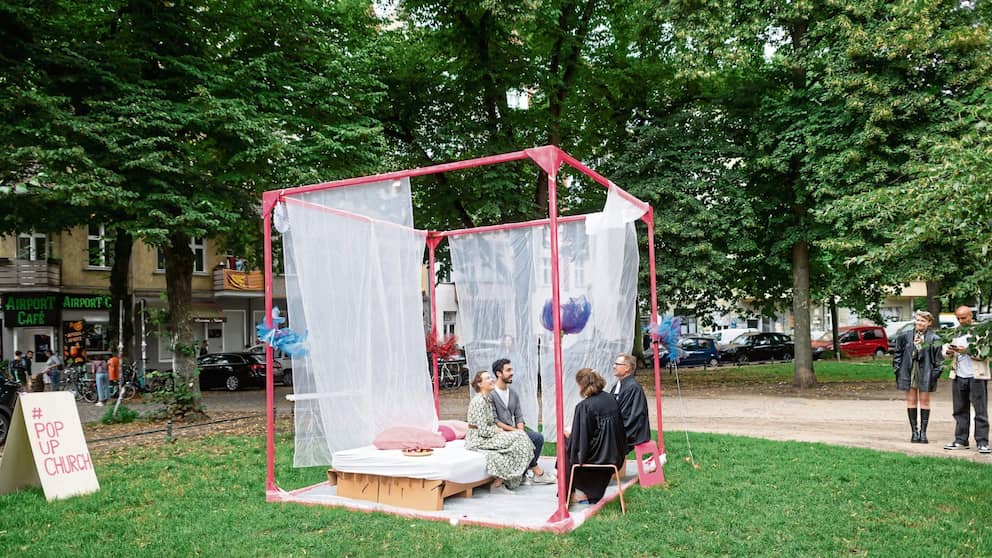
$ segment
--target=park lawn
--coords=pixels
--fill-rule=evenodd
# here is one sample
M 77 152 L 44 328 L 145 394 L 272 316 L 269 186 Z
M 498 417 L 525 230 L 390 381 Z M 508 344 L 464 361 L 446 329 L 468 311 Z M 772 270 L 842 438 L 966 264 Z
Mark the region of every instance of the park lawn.
M 667 486 L 627 491 L 628 514 L 624 517 L 614 501 L 573 533 L 563 535 L 463 526 L 313 506 L 264 502 L 264 438 L 260 436 L 214 436 L 94 455 L 102 490 L 96 494 L 47 503 L 38 487 L 0 497 L 0 556 L 225 556 L 508 556 L 737 556 L 874 556 L 988 555 L 992 550 L 992 532 L 986 524 L 992 515 L 992 465 L 953 459 L 927 458 L 818 444 L 774 441 L 710 434 L 689 435 L 698 469 L 688 462 L 684 439 L 674 435 L 668 445 Z M 281 435 L 276 476 L 286 490 L 325 480 L 324 468 L 291 469 L 291 440 Z
M 736 383 L 752 385 L 791 382 L 795 372 L 793 361 L 761 364 L 737 365 L 724 365 L 713 368 L 692 367 L 679 369 L 680 376 L 690 384 L 694 382 L 732 386 Z M 891 356 L 875 360 L 871 358 L 839 361 L 827 360 L 814 360 L 814 371 L 817 381 L 822 384 L 845 382 L 894 382 Z M 650 370 L 642 370 L 638 373 L 641 378 L 650 378 Z M 664 370 L 663 375 L 668 376 L 668 371 Z

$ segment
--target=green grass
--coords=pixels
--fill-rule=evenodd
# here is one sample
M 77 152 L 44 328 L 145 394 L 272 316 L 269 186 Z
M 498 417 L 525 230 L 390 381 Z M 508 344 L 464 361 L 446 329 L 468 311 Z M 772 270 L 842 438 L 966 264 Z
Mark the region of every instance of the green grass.
M 561 535 L 461 526 L 313 506 L 264 502 L 264 438 L 221 436 L 94 455 L 102 490 L 96 494 L 47 503 L 37 487 L 0 497 L 0 555 L 5 556 L 247 556 L 670 556 L 980 556 L 992 550 L 992 470 L 990 465 L 959 460 L 917 457 L 816 444 L 770 441 L 720 435 L 692 434 L 690 439 L 699 469 L 691 467 L 682 436 L 668 437 L 667 486 L 627 491 L 628 514 L 623 516 L 614 502 L 573 533 Z M 290 440 L 283 439 L 279 447 L 277 476 L 284 489 L 296 488 L 326 479 L 324 468 L 291 469 Z
M 720 384 L 730 386 L 737 384 L 772 384 L 792 381 L 795 371 L 793 361 L 781 363 L 757 364 L 740 366 L 728 365 L 706 369 L 698 367 L 680 369 L 680 377 L 690 385 L 694 383 L 705 384 Z M 878 360 L 867 359 L 834 361 L 822 360 L 814 361 L 814 372 L 818 382 L 824 384 L 843 382 L 871 382 L 894 381 L 891 357 L 884 357 Z M 641 370 L 638 375 L 642 379 L 651 377 L 651 370 Z M 662 374 L 667 377 L 668 373 L 664 370 Z

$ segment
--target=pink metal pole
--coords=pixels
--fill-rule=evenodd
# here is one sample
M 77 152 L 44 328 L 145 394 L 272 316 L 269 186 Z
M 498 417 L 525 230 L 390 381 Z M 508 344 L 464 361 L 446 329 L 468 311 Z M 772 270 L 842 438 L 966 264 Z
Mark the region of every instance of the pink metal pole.
M 658 313 L 654 233 L 653 208 L 649 208 L 648 212 L 643 218 L 647 224 L 648 232 L 648 251 L 651 300 L 651 321 L 654 322 L 658 317 Z M 662 412 L 662 389 L 660 379 L 660 358 L 657 332 L 652 332 L 652 344 L 654 356 L 655 397 L 657 420 L 658 442 L 660 453 L 665 454 Z
M 594 171 L 567 153 L 561 151 L 561 157 L 564 162 L 588 176 L 598 183 L 609 189 L 612 184 L 610 181 L 598 173 Z M 638 199 L 621 188 L 617 188 L 618 194 L 630 203 L 647 211 L 650 205 Z
M 555 414 L 557 427 L 556 431 L 556 447 L 558 482 L 558 510 L 551 516 L 550 521 L 561 521 L 569 518 L 568 503 L 570 495 L 566 493 L 567 488 L 566 477 L 564 423 L 563 379 L 559 272 L 559 258 L 557 192 L 557 166 L 548 175 L 549 216 L 550 232 L 551 271 L 553 326 L 554 381 L 556 397 Z
M 266 457 L 267 461 L 266 488 L 267 492 L 279 490 L 275 480 L 274 407 L 273 351 L 271 346 L 266 343 Z M 264 285 L 265 319 L 267 328 L 272 329 L 272 245 L 271 225 L 272 221 L 272 211 L 278 198 L 267 192 L 263 197 L 263 227 L 264 249 Z
M 518 151 L 510 153 L 454 162 L 407 170 L 340 180 L 276 191 L 278 195 L 297 194 L 320 190 L 365 184 L 403 178 L 435 174 L 519 160 L 530 159 L 527 151 Z
M 427 270 L 431 311 L 431 330 L 430 334 L 433 341 L 437 342 L 437 319 L 436 296 L 436 279 L 434 271 L 435 263 L 435 251 L 436 247 L 442 239 L 429 232 L 427 241 L 428 249 L 428 270 Z M 439 393 L 439 381 L 438 358 L 435 352 L 431 351 L 431 359 L 433 374 L 433 390 L 435 409 L 437 418 L 440 419 Z
M 545 226 L 551 223 L 549 219 L 531 220 L 530 221 L 487 226 L 464 229 L 460 229 L 433 233 L 439 236 L 448 237 L 454 236 L 511 230 L 521 228 Z M 558 222 L 560 223 L 584 221 L 589 215 L 576 215 L 574 216 L 559 217 Z

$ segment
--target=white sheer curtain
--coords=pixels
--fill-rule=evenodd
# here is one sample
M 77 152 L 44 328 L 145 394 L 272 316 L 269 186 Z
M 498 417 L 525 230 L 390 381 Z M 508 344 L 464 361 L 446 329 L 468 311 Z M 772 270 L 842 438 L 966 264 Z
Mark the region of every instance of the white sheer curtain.
M 294 359 L 294 375 L 296 444 L 294 466 L 330 465 L 333 452 L 369 444 L 378 433 L 389 426 L 416 426 L 435 430 L 437 421 L 425 353 L 422 316 L 421 271 L 425 245 L 423 232 L 412 229 L 412 210 L 409 181 L 403 180 L 298 194 L 286 199 L 289 229 L 283 234 L 288 311 L 294 330 L 308 332 L 309 354 L 303 359 Z
M 542 327 L 540 317 L 545 302 L 551 298 L 551 264 L 549 226 L 456 236 L 449 239 L 452 257 L 452 277 L 457 289 L 460 321 L 470 370 L 488 369 L 496 358 L 510 358 L 514 363 L 515 374 L 514 389 L 518 392 L 527 423 L 535 428 L 538 414 L 538 378 L 540 374 L 542 421 L 546 438 L 556 436 L 553 346 L 552 333 Z M 609 383 L 613 378 L 611 363 L 618 353 L 630 352 L 635 335 L 636 286 L 639 263 L 633 221 L 644 213 L 644 208 L 624 199 L 612 188 L 603 212 L 588 217 L 587 223 L 573 222 L 559 225 L 559 269 L 561 303 L 565 304 L 572 298 L 586 297 L 593 306 L 589 321 L 581 332 L 563 337 L 563 397 L 566 422 L 570 421 L 574 407 L 580 399 L 573 375 L 582 367 L 596 368 Z
M 536 429 L 538 420 L 537 385 L 537 351 L 539 315 L 534 312 L 537 287 L 534 269 L 541 250 L 529 228 L 463 235 L 449 238 L 452 261 L 452 279 L 456 286 L 463 344 L 471 376 L 480 370 L 490 371 L 494 361 L 503 358 L 511 359 L 514 369 L 513 389 L 519 396 L 526 423 Z

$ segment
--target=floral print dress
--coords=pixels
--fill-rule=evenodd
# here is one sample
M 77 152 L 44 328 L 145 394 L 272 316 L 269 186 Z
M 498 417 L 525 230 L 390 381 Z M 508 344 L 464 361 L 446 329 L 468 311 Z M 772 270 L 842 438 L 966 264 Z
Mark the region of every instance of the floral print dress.
M 534 454 L 534 447 L 527 434 L 522 430 L 505 431 L 496 426 L 494 413 L 489 396 L 478 394 L 469 403 L 467 421 L 470 426 L 466 436 L 466 449 L 485 453 L 487 473 L 504 481 L 508 488 L 515 488 L 521 484 L 523 476 Z

